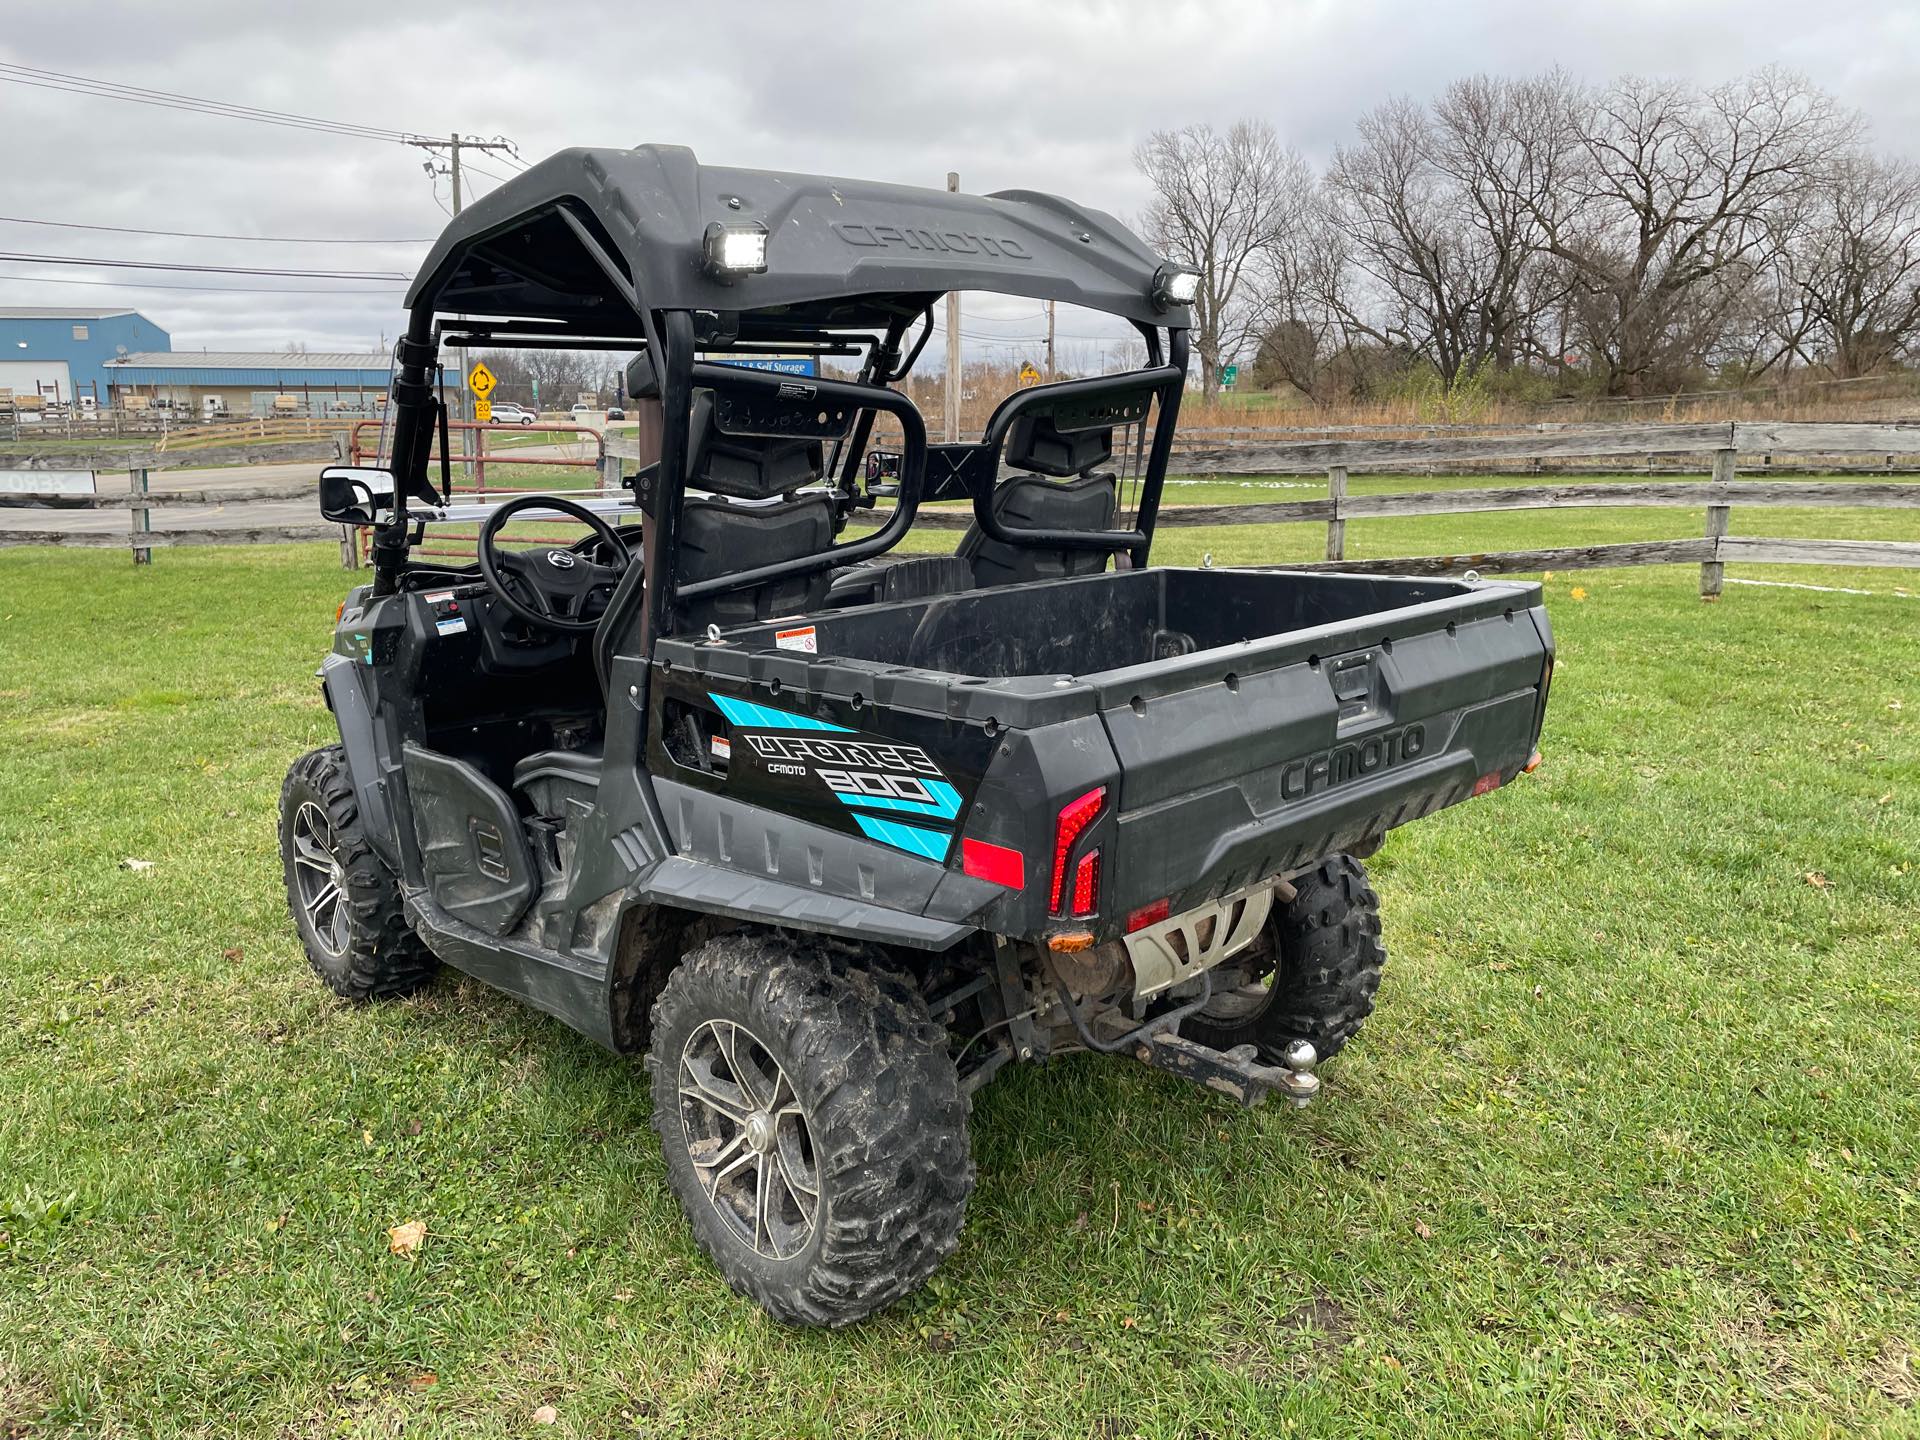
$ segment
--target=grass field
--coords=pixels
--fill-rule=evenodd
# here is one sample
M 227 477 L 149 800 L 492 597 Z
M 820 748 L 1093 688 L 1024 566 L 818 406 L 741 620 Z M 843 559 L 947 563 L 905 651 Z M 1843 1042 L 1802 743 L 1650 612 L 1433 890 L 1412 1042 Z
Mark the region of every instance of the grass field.
M 696 1252 L 664 1188 L 641 1071 L 479 986 L 450 976 L 414 1001 L 359 1010 L 337 1005 L 308 973 L 285 916 L 272 828 L 281 774 L 294 756 L 333 737 L 313 676 L 345 580 L 327 547 L 162 552 L 142 571 L 114 553 L 0 553 L 0 1435 L 1136 1436 L 1910 1435 L 1920 1431 L 1920 613 L 1901 572 L 1734 572 L 1870 589 L 1869 596 L 1741 587 L 1703 606 L 1692 569 L 1589 572 L 1546 582 L 1562 655 L 1538 775 L 1397 833 L 1374 863 L 1391 955 L 1380 1011 L 1308 1111 L 1243 1113 L 1137 1065 L 1086 1056 L 1006 1074 L 978 1098 L 970 1124 L 981 1175 L 963 1244 L 926 1292 L 848 1333 L 789 1332 L 731 1294 Z M 1348 534 L 1356 556 L 1700 532 L 1688 511 L 1357 522 Z M 1168 533 L 1159 558 L 1277 559 L 1318 553 L 1318 526 Z M 1904 515 L 1736 510 L 1735 533 L 1914 535 Z M 387 1227 L 421 1219 L 429 1236 L 411 1260 L 388 1253 Z

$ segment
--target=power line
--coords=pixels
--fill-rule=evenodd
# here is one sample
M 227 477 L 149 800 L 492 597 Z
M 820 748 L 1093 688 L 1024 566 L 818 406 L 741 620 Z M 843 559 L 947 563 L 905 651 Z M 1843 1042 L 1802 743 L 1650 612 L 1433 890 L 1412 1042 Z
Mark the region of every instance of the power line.
M 351 280 L 374 280 L 408 282 L 414 277 L 396 272 L 342 271 L 199 265 L 174 262 L 112 260 L 101 258 L 13 252 L 0 252 L 0 261 L 45 263 L 114 268 L 297 278 L 317 278 Z
M 49 284 L 149 291 L 188 291 L 206 293 L 264 294 L 283 295 L 372 295 L 393 296 L 404 292 L 404 286 L 398 285 L 384 289 L 345 289 L 214 286 L 99 280 L 19 274 L 10 272 L 0 272 L 0 281 L 36 284 Z
M 125 234 L 213 240 L 295 244 L 423 245 L 433 243 L 432 239 L 365 239 L 354 237 L 293 237 L 193 232 L 55 221 L 20 217 L 0 216 L 0 223 Z
M 88 95 L 177 110 L 185 110 L 289 128 L 295 128 L 399 144 L 408 143 L 413 137 L 407 132 L 249 106 L 9 63 L 0 61 L 0 80 L 33 87 Z

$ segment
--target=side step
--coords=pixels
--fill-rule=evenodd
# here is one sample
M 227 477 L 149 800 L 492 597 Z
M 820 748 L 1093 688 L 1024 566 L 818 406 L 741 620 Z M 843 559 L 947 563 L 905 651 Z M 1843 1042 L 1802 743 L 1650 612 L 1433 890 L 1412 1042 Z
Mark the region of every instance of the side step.
M 1295 1107 L 1303 1107 L 1319 1093 L 1320 1079 L 1313 1071 L 1318 1058 L 1312 1044 L 1298 1040 L 1288 1047 L 1281 1067 L 1258 1063 L 1256 1047 L 1247 1043 L 1224 1052 L 1175 1035 L 1155 1034 L 1140 1041 L 1133 1049 L 1138 1059 L 1234 1099 L 1248 1108 L 1258 1108 L 1272 1092 L 1281 1094 Z

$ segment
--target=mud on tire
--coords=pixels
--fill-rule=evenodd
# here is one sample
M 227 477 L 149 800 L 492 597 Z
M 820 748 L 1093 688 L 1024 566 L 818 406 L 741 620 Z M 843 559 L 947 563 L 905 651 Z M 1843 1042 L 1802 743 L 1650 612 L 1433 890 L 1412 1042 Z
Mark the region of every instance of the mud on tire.
M 1379 900 L 1359 859 L 1337 853 L 1295 879 L 1296 898 L 1284 906 L 1277 904 L 1255 949 L 1254 970 L 1271 976 L 1216 1000 L 1212 1006 L 1181 1025 L 1181 1035 L 1222 1050 L 1251 1041 L 1269 1063 L 1278 1063 L 1287 1043 L 1301 1039 L 1311 1042 L 1322 1060 L 1340 1052 L 1372 1013 L 1386 955 L 1380 939 Z
M 650 1057 L 654 1126 L 662 1141 L 667 1177 L 702 1248 L 732 1287 L 787 1323 L 834 1326 L 855 1322 L 920 1286 L 957 1243 L 974 1179 L 966 1127 L 967 1107 L 940 1028 L 915 987 L 871 951 L 819 938 L 744 931 L 717 937 L 691 952 L 672 974 L 654 1007 Z M 766 1223 L 749 1218 L 749 1169 L 767 1166 Z M 737 1127 L 721 1114 L 736 1098 L 744 1117 Z M 736 1077 L 758 1103 L 730 1095 Z M 741 1161 L 757 1143 L 765 1153 Z M 737 1064 L 723 1057 L 731 1043 Z
M 333 745 L 305 754 L 289 768 L 280 799 L 279 836 L 289 907 L 300 941 L 315 972 L 338 996 L 358 1002 L 404 995 L 429 982 L 439 963 L 406 921 L 397 881 L 367 841 L 342 747 Z

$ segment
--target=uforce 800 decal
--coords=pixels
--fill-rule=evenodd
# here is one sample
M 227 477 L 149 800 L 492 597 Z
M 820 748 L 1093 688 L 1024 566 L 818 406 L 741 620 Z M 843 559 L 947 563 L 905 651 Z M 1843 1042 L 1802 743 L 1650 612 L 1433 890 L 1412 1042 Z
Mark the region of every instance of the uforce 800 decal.
M 791 765 L 803 765 L 845 804 L 855 807 L 900 812 L 950 821 L 959 813 L 959 795 L 927 753 L 918 746 L 840 741 L 797 736 L 748 733 L 744 736 L 752 750 L 772 769 L 791 774 Z
M 923 858 L 942 862 L 952 846 L 950 830 L 929 828 L 925 822 L 953 822 L 961 809 L 961 796 L 926 751 L 915 745 L 853 738 L 854 731 L 806 716 L 709 693 L 736 731 L 735 737 L 770 774 L 797 779 L 812 777 L 849 810 L 858 829 L 868 837 Z M 741 748 L 736 742 L 732 754 L 741 759 Z

